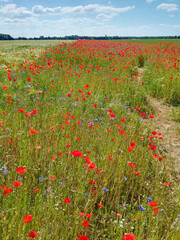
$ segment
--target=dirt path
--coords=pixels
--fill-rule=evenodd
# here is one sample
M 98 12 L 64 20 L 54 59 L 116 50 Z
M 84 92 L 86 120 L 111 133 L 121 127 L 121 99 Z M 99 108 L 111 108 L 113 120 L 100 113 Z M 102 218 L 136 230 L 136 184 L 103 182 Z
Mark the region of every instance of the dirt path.
M 154 126 L 156 130 L 156 131 L 161 132 L 163 137 L 164 137 L 164 140 L 162 144 L 162 148 L 169 160 L 173 159 L 174 161 L 174 169 L 177 173 L 178 177 L 180 177 L 180 136 L 178 133 L 178 129 L 180 129 L 180 124 L 173 120 L 172 115 L 172 107 L 169 106 L 165 104 L 161 101 L 157 99 L 152 97 L 148 97 L 150 104 L 156 112 L 154 120 Z M 138 78 L 140 79 L 143 73 L 143 69 L 139 67 L 138 72 Z

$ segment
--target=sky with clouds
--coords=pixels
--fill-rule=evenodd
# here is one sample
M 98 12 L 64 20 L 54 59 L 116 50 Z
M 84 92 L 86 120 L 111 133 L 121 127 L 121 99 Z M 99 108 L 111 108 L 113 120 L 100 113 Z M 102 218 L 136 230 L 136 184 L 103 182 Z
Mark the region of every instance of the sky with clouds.
M 102 36 L 106 35 L 111 36 L 170 36 L 180 35 L 180 0 L 110 0 L 112 1 L 104 0 L 29 0 L 0 0 L 0 33 L 9 34 L 13 37 L 22 37 L 57 36 L 79 35 L 80 36 Z

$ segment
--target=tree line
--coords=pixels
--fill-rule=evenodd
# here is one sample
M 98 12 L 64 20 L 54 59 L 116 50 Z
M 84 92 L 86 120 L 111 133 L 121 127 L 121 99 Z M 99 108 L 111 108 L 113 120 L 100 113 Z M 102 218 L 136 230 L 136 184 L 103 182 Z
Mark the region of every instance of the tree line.
M 14 38 L 8 34 L 1 34 L 0 32 L 0 40 L 71 40 L 86 39 L 103 40 L 118 40 L 135 39 L 180 39 L 180 36 L 144 36 L 140 37 L 132 36 L 106 36 L 108 35 L 102 36 L 83 36 L 73 35 L 61 37 L 53 36 L 55 37 L 49 37 L 51 36 L 45 37 L 46 36 L 35 37 L 31 38 L 33 37 L 28 38 L 26 37 L 20 37 Z

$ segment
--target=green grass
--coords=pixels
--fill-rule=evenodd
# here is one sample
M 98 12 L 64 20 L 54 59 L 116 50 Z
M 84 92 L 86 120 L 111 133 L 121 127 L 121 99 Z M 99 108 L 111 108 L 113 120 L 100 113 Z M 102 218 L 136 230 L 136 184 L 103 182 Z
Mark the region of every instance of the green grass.
M 177 108 L 173 108 L 172 113 L 174 120 L 180 123 L 180 108 L 176 107 Z
M 180 39 L 179 39 L 173 38 L 175 39 L 133 39 L 127 40 L 125 41 L 135 42 L 140 43 L 138 42 L 147 43 L 166 43 L 170 42 L 171 44 L 171 42 L 176 43 L 180 43 Z
M 51 240 L 55 239 L 77 239 L 84 234 L 89 240 L 100 239 L 119 239 L 127 233 L 133 233 L 137 239 L 179 239 L 178 222 L 179 196 L 176 191 L 177 181 L 174 171 L 170 176 L 168 168 L 170 164 L 166 155 L 161 148 L 161 138 L 152 127 L 154 111 L 149 107 L 147 97 L 147 81 L 143 84 L 137 78 L 137 55 L 142 52 L 142 45 L 125 42 L 119 47 L 119 42 L 93 41 L 78 41 L 70 44 L 64 43 L 44 49 L 34 48 L 33 53 L 27 54 L 25 47 L 15 62 L 12 57 L 8 59 L 9 69 L 3 62 L 0 69 L 1 91 L 0 99 L 1 135 L 0 142 L 1 150 L 0 154 L 1 199 L 0 238 L 13 240 L 28 239 L 29 233 L 33 231 L 37 232 L 37 239 Z M 34 219 L 26 224 L 23 220 L 26 215 L 32 215 Z M 21 174 L 16 170 L 21 166 L 27 171 Z M 149 202 L 157 202 L 157 207 L 149 207 Z M 88 220 L 89 227 L 83 227 L 83 220 Z M 16 188 L 13 183 L 17 181 L 22 185 Z M 17 52 L 15 47 L 11 55 L 16 56 Z M 75 150 L 79 150 L 79 156 L 73 155 Z M 67 197 L 70 201 L 69 205 L 64 201 Z M 7 189 L 12 189 L 9 194 L 5 194 Z

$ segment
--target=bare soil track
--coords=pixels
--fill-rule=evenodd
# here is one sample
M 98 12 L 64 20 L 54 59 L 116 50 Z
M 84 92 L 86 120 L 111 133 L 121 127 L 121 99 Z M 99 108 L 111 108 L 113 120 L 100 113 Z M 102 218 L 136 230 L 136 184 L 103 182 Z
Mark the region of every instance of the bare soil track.
M 176 173 L 177 173 L 177 177 L 180 178 L 180 136 L 178 132 L 178 129 L 180 129 L 180 124 L 173 120 L 172 115 L 172 107 L 165 104 L 161 101 L 157 99 L 150 96 L 149 95 L 148 100 L 150 104 L 155 111 L 156 112 L 154 120 L 154 126 L 156 129 L 156 131 L 161 132 L 164 138 L 164 140 L 162 144 L 162 148 L 168 158 L 174 162 L 173 167 Z M 139 67 L 138 72 L 138 78 L 140 79 L 143 73 L 143 69 Z

